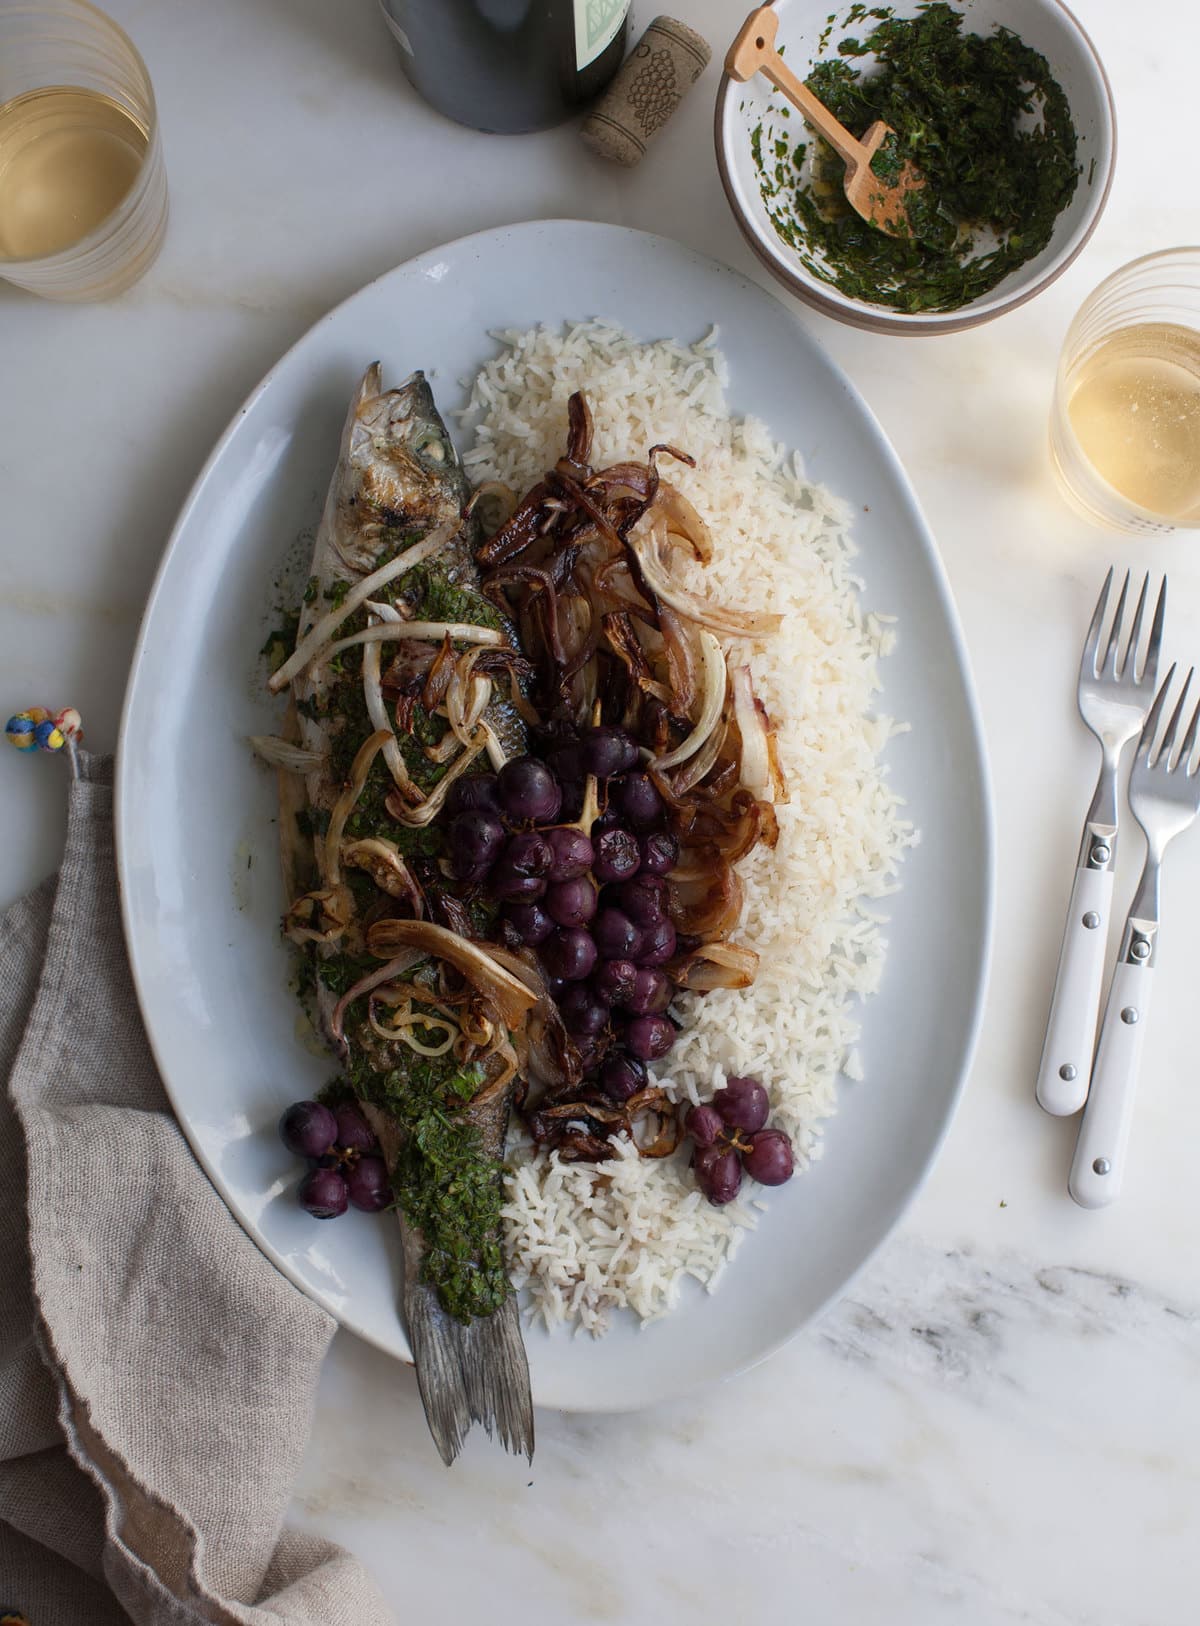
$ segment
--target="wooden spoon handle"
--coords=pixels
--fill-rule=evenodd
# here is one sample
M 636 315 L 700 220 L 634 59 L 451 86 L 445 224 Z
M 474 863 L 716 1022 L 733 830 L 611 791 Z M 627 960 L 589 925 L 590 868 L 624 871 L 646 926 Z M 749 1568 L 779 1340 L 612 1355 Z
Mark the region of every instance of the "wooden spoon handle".
M 725 69 L 731 78 L 743 83 L 759 71 L 798 108 L 807 120 L 833 148 L 847 165 L 848 176 L 870 157 L 864 147 L 787 66 L 774 47 L 779 17 L 772 6 L 766 4 L 750 14 L 726 56 Z

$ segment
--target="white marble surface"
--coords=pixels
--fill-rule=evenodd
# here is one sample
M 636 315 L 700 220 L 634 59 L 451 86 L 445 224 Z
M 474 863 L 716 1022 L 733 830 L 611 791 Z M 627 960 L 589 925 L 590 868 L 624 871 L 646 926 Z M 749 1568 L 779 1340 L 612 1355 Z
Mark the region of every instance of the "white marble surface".
M 1112 558 L 1171 571 L 1170 650 L 1200 657 L 1200 561 L 1194 536 L 1130 545 L 1073 518 L 1053 491 L 1042 444 L 1054 354 L 1074 308 L 1100 277 L 1131 256 L 1197 238 L 1196 189 L 1175 184 L 1156 154 L 1190 142 L 1200 21 L 1180 0 L 1077 0 L 1113 77 L 1121 131 L 1118 175 L 1107 214 L 1084 257 L 1043 297 L 990 327 L 939 340 L 878 339 L 802 314 L 863 390 L 906 462 L 940 541 L 975 662 L 997 790 L 1000 902 L 987 1021 L 967 1094 L 940 1164 L 898 1233 L 841 1304 L 776 1359 L 721 1390 L 641 1417 L 542 1417 L 532 1471 L 475 1441 L 448 1475 L 428 1444 L 411 1375 L 346 1337 L 331 1354 L 295 1517 L 346 1542 L 369 1562 L 403 1619 L 662 1622 L 895 1622 L 897 1626 L 1174 1626 L 1197 1618 L 1200 1499 L 1200 1286 L 1194 1238 L 1200 1115 L 1191 1014 L 1200 941 L 1200 834 L 1171 853 L 1162 966 L 1126 1197 L 1109 1213 L 1083 1214 L 1064 1194 L 1072 1130 L 1036 1111 L 1031 1089 L 1067 880 L 1093 756 L 1070 703 L 1079 636 L 1103 568 Z M 0 286 L 0 699 L 81 706 L 94 746 L 111 747 L 139 612 L 173 515 L 215 437 L 258 375 L 326 308 L 378 272 L 437 242 L 496 222 L 570 213 L 665 231 L 757 275 L 725 208 L 711 154 L 712 69 L 640 172 L 628 176 L 593 161 L 569 129 L 504 142 L 455 128 L 426 110 L 407 89 L 369 0 L 108 0 L 147 56 L 161 104 L 173 203 L 165 254 L 143 284 L 116 304 L 89 308 L 47 306 Z M 61 787 L 54 765 L 0 754 L 0 895 L 7 900 L 54 865 L 61 833 Z M 679 0 L 675 9 L 718 42 L 742 16 L 731 0 Z M 1141 848 L 1130 836 L 1117 891 L 1127 898 Z

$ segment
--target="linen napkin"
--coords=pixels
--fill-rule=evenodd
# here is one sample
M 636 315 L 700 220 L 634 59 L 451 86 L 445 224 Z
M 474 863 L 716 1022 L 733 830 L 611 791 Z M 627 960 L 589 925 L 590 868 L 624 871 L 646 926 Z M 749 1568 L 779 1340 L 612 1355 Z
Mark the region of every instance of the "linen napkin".
M 283 1530 L 282 1520 L 309 1428 L 319 1367 L 335 1327 L 331 1319 L 283 1278 L 241 1230 L 196 1163 L 170 1112 L 141 1024 L 121 934 L 113 853 L 111 761 L 79 753 L 62 871 L 0 917 L 0 1078 L 8 1081 L 7 1098 L 0 1097 L 0 1607 L 20 1611 L 32 1625 L 245 1626 L 387 1626 L 394 1619 L 354 1559 L 330 1543 Z

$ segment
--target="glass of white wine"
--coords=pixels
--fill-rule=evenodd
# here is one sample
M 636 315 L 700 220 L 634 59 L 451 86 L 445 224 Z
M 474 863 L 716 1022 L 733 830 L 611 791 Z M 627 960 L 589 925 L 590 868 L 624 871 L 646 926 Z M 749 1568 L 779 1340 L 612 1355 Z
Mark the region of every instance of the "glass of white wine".
M 1088 517 L 1127 532 L 1162 535 L 1177 528 L 1200 527 L 1200 248 L 1180 247 L 1136 259 L 1110 276 L 1084 302 L 1067 335 L 1059 362 L 1050 428 L 1051 455 L 1066 495 Z
M 61 300 L 104 299 L 128 287 L 148 269 L 161 247 L 167 220 L 167 186 L 153 92 L 145 64 L 123 30 L 87 0 L 0 0 L 0 276 L 41 296 Z

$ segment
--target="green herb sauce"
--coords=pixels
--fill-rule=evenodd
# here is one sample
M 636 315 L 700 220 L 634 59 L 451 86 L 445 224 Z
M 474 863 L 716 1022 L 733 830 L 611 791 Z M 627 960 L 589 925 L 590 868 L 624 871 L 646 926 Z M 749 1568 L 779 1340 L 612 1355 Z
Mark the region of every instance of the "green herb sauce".
M 403 1133 L 403 1147 L 390 1173 L 397 1202 L 409 1223 L 420 1229 L 426 1248 L 424 1275 L 448 1313 L 465 1322 L 495 1312 L 511 1291 L 501 1243 L 500 1213 L 503 1201 L 503 1163 L 485 1154 L 479 1129 L 460 1115 L 485 1080 L 480 1065 L 461 1065 L 451 1056 L 426 1058 L 414 1052 L 402 1067 L 383 1070 L 375 1053 L 375 1038 L 363 1017 L 351 1013 L 346 1028 L 352 1056 L 347 1078 L 355 1095 L 386 1110 Z M 378 962 L 362 963 L 352 956 L 336 956 L 318 963 L 316 976 L 339 994 Z M 336 1100 L 346 1093 L 346 1079 L 336 1079 L 322 1097 Z
M 352 1093 L 387 1110 L 402 1131 L 404 1145 L 391 1176 L 397 1202 L 409 1223 L 419 1228 L 426 1244 L 425 1275 L 447 1312 L 464 1321 L 495 1312 L 511 1291 L 500 1241 L 503 1163 L 485 1153 L 480 1132 L 461 1115 L 484 1081 L 482 1067 L 460 1065 L 453 1057 L 427 1058 L 413 1052 L 400 1067 L 388 1066 L 363 1011 L 355 1008 L 347 1014 L 346 1033 L 352 1058 L 347 1076 L 333 1080 L 321 1097 L 338 1104 Z M 402 599 L 416 620 L 462 622 L 499 629 L 503 623 L 494 606 L 477 592 L 454 581 L 454 565 L 430 560 L 383 587 L 376 596 L 392 604 Z M 312 720 L 327 714 L 331 721 L 331 770 L 336 778 L 347 780 L 355 754 L 373 729 L 362 691 L 362 648 L 345 650 L 330 667 L 334 679 L 323 700 L 299 703 Z M 410 829 L 390 818 L 383 803 L 394 785 L 381 753 L 375 759 L 346 830 L 348 837 L 383 835 L 405 855 L 438 858 L 445 841 L 438 827 Z M 373 956 L 338 953 L 323 957 L 312 944 L 302 956 L 296 983 L 301 998 L 311 999 L 319 984 L 339 997 L 380 963 Z M 400 746 L 411 776 L 425 790 L 433 788 L 449 769 L 428 759 L 422 747 L 437 744 L 447 725 L 416 706 L 412 736 L 400 735 Z M 277 665 L 295 643 L 297 618 L 290 617 L 265 650 Z M 329 813 L 307 809 L 296 819 L 303 835 L 320 836 L 328 826 Z M 349 870 L 346 884 L 368 896 L 378 896 L 367 875 Z M 482 903 L 471 910 L 478 930 L 486 933 L 496 910 Z M 366 627 L 367 610 L 360 609 L 342 623 L 340 637 Z M 350 584 L 337 582 L 323 596 L 334 608 L 342 603 Z M 420 538 L 421 532 L 397 537 L 401 548 Z M 315 579 L 305 594 L 306 604 L 316 599 Z M 423 968 L 416 968 L 411 980 L 422 981 Z
M 962 32 L 963 14 L 943 0 L 933 0 L 911 18 L 896 18 L 886 9 L 855 6 L 844 20 L 847 25 L 869 16 L 877 25 L 862 40 L 842 38 L 837 57 L 816 62 L 807 78 L 808 87 L 859 137 L 878 119 L 897 131 L 872 165 L 884 177 L 910 160 L 924 173 L 928 186 L 910 200 L 910 239 L 891 238 L 870 226 L 844 202 L 842 163 L 819 137 L 814 139 L 809 172 L 801 173 L 805 152 L 799 147 L 786 167 L 766 161 L 761 125 L 750 135 L 763 200 L 776 230 L 798 253 L 807 270 L 848 296 L 906 312 L 955 310 L 983 294 L 1045 247 L 1078 182 L 1077 137 L 1066 98 L 1044 57 L 1003 26 L 986 36 Z M 850 60 L 872 55 L 876 63 L 862 71 Z

